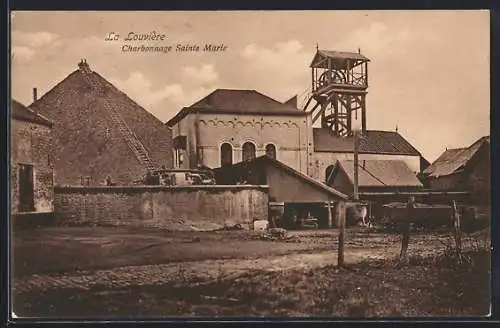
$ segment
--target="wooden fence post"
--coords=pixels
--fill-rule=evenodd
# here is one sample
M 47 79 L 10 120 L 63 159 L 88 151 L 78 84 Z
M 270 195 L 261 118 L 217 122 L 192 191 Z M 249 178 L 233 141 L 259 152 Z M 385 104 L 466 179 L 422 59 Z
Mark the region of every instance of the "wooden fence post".
M 456 201 L 452 199 L 451 204 L 451 212 L 453 223 L 453 231 L 455 242 L 455 248 L 458 261 L 461 265 L 463 259 L 462 256 L 462 248 L 461 233 L 461 229 L 460 214 L 457 208 Z
M 345 232 L 346 210 L 345 202 L 341 200 L 341 201 L 338 202 L 337 207 L 338 229 L 339 229 L 338 242 L 338 254 L 337 263 L 339 267 L 343 267 L 344 265 L 344 246 Z
M 330 201 L 327 202 L 328 219 L 328 227 L 331 228 L 333 227 L 333 223 L 332 206 L 332 202 Z
M 410 225 L 414 215 L 413 211 L 415 204 L 414 205 L 415 200 L 413 196 L 410 196 L 407 205 L 407 209 L 406 214 L 403 220 L 402 235 L 402 245 L 400 255 L 400 261 L 405 263 L 409 263 L 408 252 L 407 254 L 409 244 L 410 232 Z

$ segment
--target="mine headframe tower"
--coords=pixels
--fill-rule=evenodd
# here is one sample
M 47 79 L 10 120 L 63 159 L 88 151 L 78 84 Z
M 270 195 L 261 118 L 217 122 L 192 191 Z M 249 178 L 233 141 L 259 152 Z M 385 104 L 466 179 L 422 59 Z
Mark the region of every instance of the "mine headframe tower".
M 360 53 L 345 52 L 321 50 L 318 49 L 310 65 L 312 73 L 312 87 L 310 96 L 303 110 L 311 112 L 313 124 L 321 117 L 321 128 L 330 128 L 334 135 L 345 137 L 352 135 L 354 127 L 353 120 L 358 120 L 358 115 L 361 119 L 361 133 L 366 133 L 366 97 L 368 85 L 368 62 L 371 61 Z

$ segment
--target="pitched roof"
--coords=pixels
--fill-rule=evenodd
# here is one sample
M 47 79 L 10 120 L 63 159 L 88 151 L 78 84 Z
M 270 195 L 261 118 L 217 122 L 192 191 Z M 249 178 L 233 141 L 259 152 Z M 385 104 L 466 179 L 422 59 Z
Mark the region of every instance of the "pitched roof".
M 174 125 L 188 114 L 196 112 L 205 113 L 238 114 L 269 115 L 285 115 L 304 116 L 308 114 L 287 102 L 282 103 L 263 94 L 255 90 L 218 89 L 188 107 L 184 107 L 181 111 L 166 123 L 169 126 Z
M 14 119 L 35 123 L 51 127 L 53 123 L 49 120 L 43 116 L 33 111 L 14 99 L 11 100 L 12 107 L 11 117 Z
M 144 163 L 132 149 L 132 141 L 135 148 L 143 147 L 152 162 L 159 166 L 171 167 L 172 163 L 171 130 L 158 119 L 131 99 L 96 72 L 79 65 L 79 69 L 74 71 L 31 105 L 31 109 L 51 119 L 54 123 L 55 162 L 56 184 L 71 184 L 78 183 L 77 176 L 91 176 L 94 181 L 101 181 L 108 175 L 117 183 L 127 183 L 141 177 L 147 170 Z
M 360 137 L 359 153 L 390 154 L 418 156 L 421 155 L 408 141 L 397 132 L 393 131 L 384 131 L 370 130 Z M 326 128 L 313 128 L 314 151 L 319 152 L 354 152 L 354 137 L 343 137 L 335 136 L 331 130 Z
M 422 187 L 422 184 L 404 161 L 400 160 L 362 160 L 358 162 L 358 185 L 361 187 Z M 339 160 L 337 163 L 337 168 L 341 168 L 347 175 L 352 184 L 354 181 L 354 160 Z
M 346 65 L 347 60 L 359 61 L 358 60 L 365 62 L 370 61 L 367 57 L 363 56 L 361 53 L 338 51 L 322 50 L 318 49 L 311 63 L 310 67 L 322 68 L 327 69 L 328 67 L 328 63 L 322 60 L 326 58 L 332 58 L 337 67 L 341 68 Z
M 296 177 L 315 188 L 327 193 L 343 199 L 347 199 L 349 197 L 335 189 L 317 181 L 310 177 L 296 170 L 281 162 L 266 155 L 261 156 L 253 159 L 253 160 L 246 162 L 242 162 L 236 163 L 231 166 L 233 168 L 240 168 L 245 167 L 249 165 L 272 165 Z M 216 170 L 220 170 L 220 168 Z
M 484 136 L 479 139 L 467 148 L 463 148 L 449 149 L 444 152 L 439 156 L 437 160 L 424 170 L 424 174 L 430 177 L 435 177 L 444 176 L 452 174 L 461 172 L 470 160 L 477 152 L 484 143 L 490 143 L 490 136 Z

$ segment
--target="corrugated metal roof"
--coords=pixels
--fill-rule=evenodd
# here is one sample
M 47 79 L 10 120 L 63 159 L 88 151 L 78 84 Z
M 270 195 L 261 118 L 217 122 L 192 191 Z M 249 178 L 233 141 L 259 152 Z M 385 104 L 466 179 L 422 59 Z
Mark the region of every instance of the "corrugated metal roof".
M 41 115 L 33 111 L 25 106 L 19 102 L 13 99 L 12 102 L 12 110 L 11 114 L 12 118 L 25 121 L 36 123 L 48 126 L 52 126 L 53 123 L 49 120 Z
M 180 112 L 166 123 L 171 126 L 176 123 L 191 112 L 211 113 L 240 114 L 271 115 L 293 115 L 306 116 L 305 112 L 292 105 L 290 101 L 282 103 L 263 94 L 255 90 L 229 89 L 216 89 L 215 91 L 188 107 L 183 108 Z
M 420 154 L 410 143 L 397 132 L 389 131 L 384 131 L 370 130 L 360 137 L 360 142 L 359 153 L 366 153 L 395 154 L 402 155 L 420 156 Z M 341 137 L 334 135 L 330 129 L 324 128 L 313 128 L 314 151 L 321 152 L 354 152 L 354 137 Z
M 444 176 L 460 172 L 467 164 L 474 155 L 485 142 L 489 143 L 490 141 L 489 135 L 479 139 L 470 146 L 466 148 L 449 149 L 442 153 L 435 162 L 431 164 L 428 168 L 424 170 L 424 174 L 430 177 L 435 177 Z
M 360 160 L 358 163 L 358 185 L 361 187 L 423 187 L 422 183 L 419 180 L 404 161 L 398 160 Z M 354 161 L 350 160 L 341 160 L 337 162 L 337 167 L 341 167 L 347 175 L 352 183 L 354 183 Z

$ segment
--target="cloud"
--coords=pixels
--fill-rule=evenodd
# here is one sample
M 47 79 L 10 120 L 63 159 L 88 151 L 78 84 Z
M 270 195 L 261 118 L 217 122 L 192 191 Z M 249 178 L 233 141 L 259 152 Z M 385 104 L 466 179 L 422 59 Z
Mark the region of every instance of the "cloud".
M 391 27 L 381 22 L 376 21 L 365 27 L 360 28 L 334 44 L 328 46 L 334 49 L 357 52 L 359 48 L 362 53 L 375 58 L 378 60 L 385 58 L 389 60 L 392 58 L 405 59 L 398 57 L 408 53 L 408 49 L 419 43 L 425 42 L 426 43 L 435 41 L 437 36 L 428 31 L 420 31 L 412 30 L 408 27 L 400 27 L 396 29 Z
M 212 64 L 205 64 L 197 68 L 192 66 L 188 66 L 183 68 L 183 74 L 185 78 L 192 81 L 196 83 L 207 84 L 212 83 L 218 80 L 219 76 Z
M 241 53 L 243 58 L 250 61 L 250 65 L 261 70 L 269 69 L 270 68 L 274 70 L 280 70 L 286 67 L 290 68 L 295 66 L 289 66 L 295 64 L 306 65 L 310 59 L 310 53 L 302 51 L 303 45 L 297 40 L 289 40 L 291 41 L 277 43 L 271 48 L 262 47 L 256 44 L 250 44 L 245 47 Z
M 32 33 L 13 31 L 11 36 L 12 48 L 12 52 L 14 56 L 14 60 L 18 59 L 24 62 L 28 62 L 34 57 L 37 52 L 44 47 L 49 46 L 59 46 L 63 43 L 59 40 L 59 36 L 56 34 L 43 31 L 39 32 Z
M 33 58 L 35 54 L 35 50 L 32 49 L 28 47 L 20 46 L 13 46 L 11 50 L 13 56 L 13 60 L 19 60 L 25 62 L 29 61 Z
M 179 93 L 182 93 L 182 88 L 177 84 L 167 85 L 158 89 L 153 89 L 153 86 L 150 80 L 144 76 L 141 72 L 132 72 L 126 80 L 112 79 L 112 83 L 125 92 L 131 97 L 146 106 L 154 105 L 166 99 L 166 98 L 177 97 Z
M 168 119 L 176 113 L 181 107 L 190 105 L 208 94 L 212 90 L 203 86 L 186 88 L 179 84 L 168 84 L 159 88 L 154 88 L 153 83 L 145 76 L 140 72 L 133 72 L 124 80 L 113 78 L 109 81 L 114 84 L 117 88 L 123 91 L 132 99 L 149 111 L 158 118 L 163 121 Z
M 24 32 L 14 31 L 11 38 L 13 44 L 32 47 L 35 48 L 39 48 L 48 45 L 60 45 L 59 36 L 56 34 L 44 31 L 37 32 L 31 33 Z
M 289 98 L 295 93 L 302 93 L 307 87 L 310 78 L 307 68 L 311 59 L 311 52 L 305 51 L 301 42 L 297 40 L 290 40 L 283 42 L 279 42 L 270 47 L 264 47 L 254 43 L 246 46 L 241 52 L 241 57 L 247 62 L 243 70 L 244 80 L 248 81 L 250 85 L 258 85 L 261 91 L 268 94 L 273 97 L 281 98 L 281 100 L 286 100 L 283 98 Z

